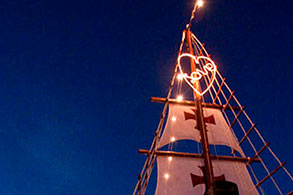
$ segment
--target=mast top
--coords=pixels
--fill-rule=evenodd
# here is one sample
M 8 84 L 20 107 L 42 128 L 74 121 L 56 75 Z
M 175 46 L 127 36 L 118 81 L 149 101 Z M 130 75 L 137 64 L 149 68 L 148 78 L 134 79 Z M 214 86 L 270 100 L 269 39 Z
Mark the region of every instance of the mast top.
M 191 24 L 194 18 L 195 18 L 195 14 L 196 14 L 198 8 L 203 6 L 204 2 L 203 0 L 197 0 L 194 5 L 194 6 L 191 17 L 190 18 L 189 22 L 186 27 L 187 30 L 189 30 L 191 26 Z

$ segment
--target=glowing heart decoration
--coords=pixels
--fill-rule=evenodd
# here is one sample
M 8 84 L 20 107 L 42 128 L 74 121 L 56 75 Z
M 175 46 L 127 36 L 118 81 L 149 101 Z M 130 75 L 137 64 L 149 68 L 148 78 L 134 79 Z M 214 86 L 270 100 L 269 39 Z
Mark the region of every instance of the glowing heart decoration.
M 183 53 L 183 54 L 179 56 L 178 61 L 179 69 L 185 81 L 195 92 L 201 96 L 207 92 L 211 87 L 215 79 L 217 68 L 214 62 L 209 58 L 205 56 L 194 56 L 188 53 Z M 203 70 L 199 70 L 197 67 L 196 71 L 191 73 L 190 76 L 186 73 L 183 72 L 181 64 L 181 59 L 184 57 L 188 57 L 195 61 L 195 63 L 199 65 L 201 59 L 205 61 L 205 65 L 203 66 Z M 205 87 L 207 88 L 202 91 L 197 90 L 193 85 L 195 83 L 200 80 L 203 76 L 209 75 L 210 72 L 211 74 L 211 78 L 208 85 Z

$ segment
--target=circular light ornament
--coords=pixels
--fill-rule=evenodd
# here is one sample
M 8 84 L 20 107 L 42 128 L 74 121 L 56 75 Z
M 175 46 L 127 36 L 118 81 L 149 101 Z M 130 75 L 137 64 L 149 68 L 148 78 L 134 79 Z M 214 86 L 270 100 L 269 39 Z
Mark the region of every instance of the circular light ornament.
M 205 94 L 211 87 L 215 79 L 217 68 L 214 62 L 209 58 L 205 56 L 195 56 L 188 53 L 183 53 L 183 54 L 179 56 L 178 61 L 180 73 L 183 75 L 183 78 L 188 85 L 199 95 L 201 96 Z M 183 72 L 181 63 L 181 59 L 185 57 L 188 57 L 192 59 L 190 60 L 194 60 L 195 63 L 199 65 L 200 60 L 204 60 L 205 61 L 205 65 L 203 66 L 203 70 L 201 70 L 197 68 L 195 72 L 191 72 L 191 73 L 189 76 L 188 74 Z M 198 81 L 199 81 L 205 76 L 209 75 L 209 72 L 211 75 L 211 79 L 210 79 L 207 77 L 206 77 L 209 82 L 208 84 L 204 90 L 200 91 L 194 87 L 194 84 Z

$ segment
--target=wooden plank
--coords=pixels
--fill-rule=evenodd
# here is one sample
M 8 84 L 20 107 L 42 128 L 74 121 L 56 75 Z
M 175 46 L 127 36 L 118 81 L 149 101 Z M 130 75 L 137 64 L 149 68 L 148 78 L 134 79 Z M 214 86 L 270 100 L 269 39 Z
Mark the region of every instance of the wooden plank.
M 195 106 L 195 105 L 194 101 L 184 100 L 179 102 L 175 99 L 169 99 L 169 103 L 172 104 L 178 104 L 182 105 Z M 222 105 L 217 104 L 205 103 L 203 101 L 202 106 L 202 107 L 209 108 L 223 109 L 225 107 Z M 151 97 L 151 102 L 164 103 L 168 102 L 166 98 L 155 97 Z M 232 106 L 232 109 L 236 111 L 236 110 L 240 110 L 240 107 L 234 106 Z M 227 107 L 227 110 L 231 110 L 231 108 L 229 107 Z
M 177 152 L 169 151 L 155 151 L 155 153 L 156 155 L 167 156 L 187 157 L 192 158 L 203 158 L 203 156 L 202 154 L 190 153 Z M 250 158 L 237 157 L 229 156 L 225 156 L 211 155 L 211 159 L 224 160 L 234 161 L 247 162 L 251 161 L 252 160 Z M 144 149 L 139 149 L 138 152 L 142 154 L 149 154 L 149 151 Z M 254 160 L 253 158 L 252 162 L 260 162 L 260 159 L 256 158 Z

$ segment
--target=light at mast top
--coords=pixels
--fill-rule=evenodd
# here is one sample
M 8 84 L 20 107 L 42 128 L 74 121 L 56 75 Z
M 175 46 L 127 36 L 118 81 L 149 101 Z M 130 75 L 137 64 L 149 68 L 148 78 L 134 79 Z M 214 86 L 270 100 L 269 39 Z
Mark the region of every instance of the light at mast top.
M 198 0 L 197 3 L 198 7 L 202 7 L 204 3 L 202 0 Z

